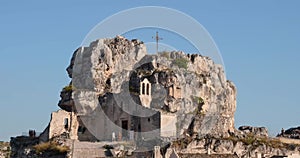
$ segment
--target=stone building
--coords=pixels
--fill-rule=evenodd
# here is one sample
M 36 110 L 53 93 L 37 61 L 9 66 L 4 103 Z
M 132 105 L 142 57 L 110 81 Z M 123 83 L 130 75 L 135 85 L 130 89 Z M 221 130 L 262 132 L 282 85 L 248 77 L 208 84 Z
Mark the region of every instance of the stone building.
M 42 137 L 47 140 L 64 133 L 68 133 L 72 139 L 83 141 L 132 141 L 142 139 L 148 139 L 164 137 L 175 137 L 177 132 L 176 126 L 177 120 L 177 115 L 163 112 L 160 110 L 150 107 L 152 98 L 151 95 L 152 85 L 146 77 L 140 83 L 139 96 L 131 96 L 131 99 L 127 99 L 126 94 L 107 94 L 104 96 L 99 96 L 99 105 L 94 111 L 94 113 L 84 114 L 72 112 L 68 112 L 64 110 L 59 110 L 51 114 L 51 120 L 47 129 L 43 132 Z M 122 100 L 121 105 L 115 98 L 120 98 L 117 100 Z M 128 111 L 134 112 L 129 115 Z M 97 128 L 86 128 L 93 126 Z M 144 115 L 144 117 L 140 116 Z
M 63 134 L 64 133 L 68 133 L 70 139 L 78 139 L 78 133 L 77 135 L 78 125 L 77 115 L 73 112 L 68 112 L 64 110 L 59 110 L 55 112 L 52 112 L 51 115 L 51 119 L 47 128 L 41 133 L 40 138 L 41 141 L 47 141 L 55 137 L 57 137 Z

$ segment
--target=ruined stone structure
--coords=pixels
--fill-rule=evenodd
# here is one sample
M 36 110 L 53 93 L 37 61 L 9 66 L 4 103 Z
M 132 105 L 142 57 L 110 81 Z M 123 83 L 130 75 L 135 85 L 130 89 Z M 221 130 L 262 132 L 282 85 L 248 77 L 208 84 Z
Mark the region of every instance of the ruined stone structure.
M 77 132 L 78 126 L 77 115 L 72 112 L 67 112 L 63 110 L 58 110 L 57 112 L 53 112 L 51 115 L 51 120 L 49 126 L 49 139 L 53 138 L 54 137 L 60 136 L 62 133 L 67 132 L 69 133 L 70 139 L 78 139 Z
M 160 124 L 162 125 L 160 129 L 161 130 L 160 133 L 161 137 L 176 137 L 177 135 L 177 126 L 176 128 L 177 120 L 177 116 L 175 114 L 167 113 L 161 113 L 161 118 L 160 122 L 161 122 Z

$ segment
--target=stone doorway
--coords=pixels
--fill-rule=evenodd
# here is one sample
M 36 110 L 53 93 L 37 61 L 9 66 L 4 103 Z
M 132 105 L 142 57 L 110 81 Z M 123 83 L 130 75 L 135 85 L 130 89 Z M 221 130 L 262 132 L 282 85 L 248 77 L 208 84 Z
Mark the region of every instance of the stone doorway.
M 121 121 L 122 131 L 122 139 L 124 140 L 128 140 L 128 120 L 123 120 Z

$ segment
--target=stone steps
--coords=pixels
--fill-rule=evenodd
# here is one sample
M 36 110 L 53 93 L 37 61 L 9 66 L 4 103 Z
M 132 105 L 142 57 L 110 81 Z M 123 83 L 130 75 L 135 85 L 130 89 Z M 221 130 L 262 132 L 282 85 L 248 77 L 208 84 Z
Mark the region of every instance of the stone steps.
M 83 142 L 75 142 L 74 140 L 72 147 L 72 151 L 70 157 L 73 158 L 99 158 L 106 157 L 106 154 L 103 148 L 103 146 L 106 144 L 101 143 Z
M 83 142 L 72 140 L 71 139 L 68 143 L 68 147 L 69 145 L 71 149 L 70 155 L 70 158 L 99 158 L 108 157 L 112 156 L 112 153 L 103 148 L 104 145 L 112 145 L 112 146 L 121 144 L 126 145 L 132 146 L 132 142 Z

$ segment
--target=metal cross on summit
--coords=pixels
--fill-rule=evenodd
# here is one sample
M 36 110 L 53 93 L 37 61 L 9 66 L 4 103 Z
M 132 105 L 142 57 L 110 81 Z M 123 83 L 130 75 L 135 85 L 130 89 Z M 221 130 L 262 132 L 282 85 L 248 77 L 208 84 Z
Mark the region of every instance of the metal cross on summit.
M 160 38 L 158 35 L 158 32 L 156 32 L 156 36 L 155 37 L 151 36 L 153 37 L 151 38 L 155 38 L 156 42 L 156 54 L 158 54 L 158 44 L 159 40 L 162 40 L 164 38 Z

